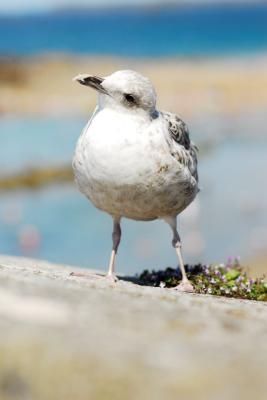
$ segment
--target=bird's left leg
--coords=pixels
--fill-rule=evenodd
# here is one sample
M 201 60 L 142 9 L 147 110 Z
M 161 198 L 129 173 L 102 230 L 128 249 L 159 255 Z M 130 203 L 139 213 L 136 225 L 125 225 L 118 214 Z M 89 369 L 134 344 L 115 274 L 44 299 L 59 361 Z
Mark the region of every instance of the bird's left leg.
M 177 223 L 176 216 L 167 216 L 169 217 L 164 217 L 164 220 L 168 223 L 171 228 L 173 232 L 173 235 L 172 244 L 176 251 L 182 276 L 182 280 L 180 284 L 173 288 L 174 289 L 183 292 L 194 292 L 194 289 L 187 277 L 185 269 L 181 250 L 181 242 L 180 237 L 177 230 Z

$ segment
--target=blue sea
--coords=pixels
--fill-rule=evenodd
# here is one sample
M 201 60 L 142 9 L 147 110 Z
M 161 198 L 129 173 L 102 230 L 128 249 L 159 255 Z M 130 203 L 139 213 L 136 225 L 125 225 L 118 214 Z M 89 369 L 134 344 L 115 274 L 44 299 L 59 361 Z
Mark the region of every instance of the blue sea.
M 57 12 L 35 15 L 13 16 L 0 16 L 0 55 L 32 55 L 55 52 L 86 54 L 102 54 L 136 57 L 145 57 L 188 56 L 195 57 L 211 55 L 220 55 L 262 51 L 267 49 L 267 4 L 254 2 L 249 4 L 192 5 L 173 7 L 88 10 L 62 10 Z

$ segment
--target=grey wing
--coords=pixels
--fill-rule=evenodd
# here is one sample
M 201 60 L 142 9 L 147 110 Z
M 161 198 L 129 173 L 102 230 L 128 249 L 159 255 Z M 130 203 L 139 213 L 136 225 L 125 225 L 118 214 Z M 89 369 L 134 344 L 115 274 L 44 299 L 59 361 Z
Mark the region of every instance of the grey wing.
M 169 138 L 172 143 L 172 151 L 173 155 L 177 158 L 179 162 L 188 167 L 193 177 L 198 181 L 197 164 L 197 152 L 198 150 L 194 143 L 190 140 L 189 131 L 187 126 L 183 120 L 176 115 L 172 113 L 166 112 L 162 112 L 162 116 L 166 121 L 168 125 Z

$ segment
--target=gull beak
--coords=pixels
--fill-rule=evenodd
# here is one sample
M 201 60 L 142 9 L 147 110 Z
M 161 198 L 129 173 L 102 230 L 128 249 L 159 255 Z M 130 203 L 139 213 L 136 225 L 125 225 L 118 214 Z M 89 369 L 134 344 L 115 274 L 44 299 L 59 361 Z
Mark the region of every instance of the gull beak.
M 107 92 L 102 85 L 101 85 L 104 80 L 104 78 L 99 77 L 86 74 L 80 74 L 73 78 L 73 81 L 76 81 L 82 85 L 90 87 L 96 90 L 101 93 L 105 94 L 109 94 Z

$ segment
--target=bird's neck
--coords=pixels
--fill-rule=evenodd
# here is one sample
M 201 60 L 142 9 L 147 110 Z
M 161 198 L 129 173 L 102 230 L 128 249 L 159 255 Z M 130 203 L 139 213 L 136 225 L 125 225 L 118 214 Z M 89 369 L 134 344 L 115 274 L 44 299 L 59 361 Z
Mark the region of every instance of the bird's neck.
M 110 103 L 102 100 L 103 96 L 99 96 L 99 99 L 97 109 L 96 107 L 97 112 L 107 111 L 108 113 L 113 114 L 114 112 L 114 116 L 122 115 L 128 118 L 138 119 L 146 121 L 151 121 L 155 119 L 159 116 L 159 112 L 154 108 L 150 110 L 145 110 L 141 108 L 130 108 L 128 109 L 119 104 L 114 102 Z

